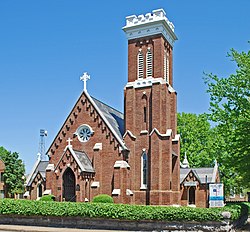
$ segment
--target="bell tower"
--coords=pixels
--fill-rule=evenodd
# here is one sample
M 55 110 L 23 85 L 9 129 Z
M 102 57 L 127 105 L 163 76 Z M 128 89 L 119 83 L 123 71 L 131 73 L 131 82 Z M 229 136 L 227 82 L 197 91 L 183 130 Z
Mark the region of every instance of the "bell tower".
M 174 43 L 177 38 L 174 32 L 174 24 L 167 19 L 164 9 L 159 9 L 145 15 L 134 16 L 134 15 L 126 17 L 126 24 L 123 28 L 128 40 L 128 81 L 124 89 L 125 95 L 125 131 L 124 140 L 130 151 L 128 158 L 128 162 L 131 168 L 130 173 L 131 180 L 130 187 L 133 193 L 131 203 L 141 204 L 162 205 L 180 204 L 180 185 L 179 181 L 180 175 L 179 138 L 177 134 L 176 92 L 173 87 L 173 47 Z

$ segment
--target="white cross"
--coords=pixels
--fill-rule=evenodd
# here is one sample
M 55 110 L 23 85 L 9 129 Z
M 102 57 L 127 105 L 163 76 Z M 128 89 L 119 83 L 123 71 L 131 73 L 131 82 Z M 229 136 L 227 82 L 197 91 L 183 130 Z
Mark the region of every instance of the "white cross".
M 87 91 L 87 85 L 86 87 L 87 83 L 86 84 L 87 80 L 91 79 L 90 78 L 90 75 L 86 72 L 84 72 L 84 73 L 80 78 L 80 80 L 84 82 L 84 91 Z
M 68 138 L 67 143 L 68 141 L 68 146 L 71 146 L 71 142 L 74 141 L 72 139 Z

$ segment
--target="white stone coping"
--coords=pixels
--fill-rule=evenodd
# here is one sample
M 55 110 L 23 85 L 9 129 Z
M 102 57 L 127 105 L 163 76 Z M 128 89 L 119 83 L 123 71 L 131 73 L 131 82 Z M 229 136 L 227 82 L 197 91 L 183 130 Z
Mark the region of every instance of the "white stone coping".
M 126 136 L 127 135 L 128 135 L 134 139 L 136 139 L 136 135 L 135 137 L 132 132 L 130 130 L 126 130 L 125 134 L 123 136 L 123 140 Z
M 51 189 L 46 189 L 43 193 L 43 195 L 51 195 Z
M 133 39 L 140 38 L 153 35 L 162 34 L 169 43 L 173 46 L 175 41 L 177 37 L 174 32 L 174 26 L 172 22 L 171 22 L 167 19 L 165 11 L 162 9 L 158 9 L 160 10 L 156 10 L 151 13 L 153 14 L 149 13 L 144 16 L 145 15 L 140 15 L 138 16 L 134 15 L 126 17 L 126 24 L 123 28 L 123 29 L 126 34 L 128 40 Z
M 46 166 L 46 171 L 54 171 L 54 164 L 48 164 L 47 168 Z
M 130 168 L 129 164 L 125 161 L 123 160 L 118 160 L 120 161 L 116 161 L 114 165 L 114 168 Z
M 126 189 L 126 195 L 132 196 L 133 194 L 133 193 L 130 189 Z
M 162 9 L 156 9 L 158 10 L 153 10 L 152 13 L 148 13 L 144 15 L 140 15 L 138 16 L 134 15 L 128 16 L 126 18 L 126 26 L 123 28 L 127 28 L 135 26 L 140 25 L 146 24 L 150 22 L 155 22 L 163 20 L 167 23 L 171 30 L 174 32 L 174 24 L 168 20 L 168 19 L 166 16 L 166 12 Z
M 167 84 L 169 92 L 173 93 L 176 92 L 174 88 L 167 82 L 165 78 L 159 77 L 161 78 L 146 77 L 148 78 L 141 78 L 136 80 L 132 82 L 128 82 L 124 88 L 128 88 L 132 87 L 136 89 L 136 88 L 140 88 L 149 87 L 153 85 L 154 83 Z
M 194 186 L 194 187 L 198 186 L 199 183 L 196 181 L 185 181 L 184 184 L 185 187 L 190 187 Z
M 148 134 L 148 130 L 141 130 L 140 134 Z
M 181 141 L 180 140 L 180 134 L 176 134 L 174 139 L 171 140 L 175 142 Z
M 163 137 L 170 137 L 172 134 L 172 129 L 167 129 L 166 133 L 164 134 L 161 133 L 157 130 L 159 129 L 153 128 L 152 132 L 150 134 L 151 137 L 154 132 L 159 135 Z
M 91 188 L 96 188 L 100 187 L 100 182 L 98 181 L 94 181 L 93 183 L 92 181 Z
M 30 196 L 29 191 L 26 191 L 23 196 L 25 197 L 29 197 Z
M 93 150 L 102 150 L 102 143 L 96 143 L 93 148 Z
M 112 195 L 120 195 L 120 191 L 122 190 L 119 189 L 115 189 L 112 191 Z

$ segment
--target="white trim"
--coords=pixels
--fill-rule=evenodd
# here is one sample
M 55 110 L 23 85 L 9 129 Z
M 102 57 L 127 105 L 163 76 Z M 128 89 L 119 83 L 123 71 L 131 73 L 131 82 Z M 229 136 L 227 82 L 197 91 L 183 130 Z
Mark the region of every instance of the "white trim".
M 128 150 L 128 149 L 124 143 L 117 134 L 106 118 L 97 106 L 93 99 L 92 99 L 88 93 L 89 92 L 84 92 L 86 96 L 100 116 L 105 123 L 116 139 L 122 148 L 124 150 Z
M 93 150 L 102 150 L 102 143 L 96 143 L 93 148 Z
M 126 189 L 126 195 L 132 196 L 133 194 L 133 193 L 130 189 Z
M 177 142 L 180 141 L 180 134 L 176 134 L 174 139 L 172 139 L 173 142 Z
M 29 191 L 26 191 L 23 196 L 24 197 L 29 197 L 30 196 Z
M 33 167 L 31 172 L 26 181 L 26 184 L 30 184 L 29 183 L 31 179 L 34 174 L 35 171 L 39 164 L 41 160 L 41 155 L 39 152 L 37 155 L 37 159 Z
M 46 166 L 46 171 L 54 171 L 54 164 L 48 164 L 47 168 Z
M 120 195 L 120 189 L 115 189 L 112 191 L 112 195 Z
M 100 187 L 100 182 L 98 181 L 94 181 L 93 183 L 92 181 L 91 188 L 96 188 Z
M 130 168 L 130 166 L 127 162 L 123 160 L 118 160 L 120 161 L 116 161 L 114 165 L 114 168 Z
M 125 87 L 126 88 L 131 88 L 129 87 L 138 88 L 147 87 L 151 86 L 155 83 L 166 84 L 167 82 L 163 78 L 159 78 L 147 77 L 149 78 L 139 79 L 138 79 L 133 82 L 128 82 Z
M 46 189 L 43 193 L 43 195 L 51 195 L 51 189 Z
M 165 11 L 163 9 L 159 9 L 157 10 L 153 10 L 152 13 L 154 14 L 148 13 L 146 15 L 142 15 L 136 16 L 137 15 L 127 16 L 126 19 L 126 24 L 127 25 L 122 28 L 126 34 L 128 40 L 157 34 L 161 33 L 169 43 L 173 46 L 174 41 L 178 39 L 177 38 L 174 32 L 174 26 L 172 22 L 171 22 L 167 19 Z
M 148 134 L 148 130 L 141 130 L 140 134 Z
M 166 137 L 170 137 L 172 134 L 172 129 L 167 129 L 166 133 L 165 134 L 161 134 L 158 130 L 159 129 L 154 128 L 150 134 L 151 137 L 153 133 L 156 132 L 156 134 L 160 135 L 158 136 Z
M 136 139 L 136 135 L 135 137 L 132 132 L 130 130 L 126 130 L 125 134 L 123 136 L 123 140 L 125 138 L 127 134 L 134 139 Z

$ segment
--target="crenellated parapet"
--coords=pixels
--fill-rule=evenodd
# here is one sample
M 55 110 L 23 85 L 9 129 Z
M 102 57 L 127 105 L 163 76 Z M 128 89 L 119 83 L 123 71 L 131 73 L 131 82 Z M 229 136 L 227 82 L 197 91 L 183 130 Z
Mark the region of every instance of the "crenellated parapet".
M 128 39 L 131 39 L 153 35 L 161 33 L 169 43 L 173 46 L 174 41 L 178 39 L 177 38 L 174 32 L 174 25 L 166 16 L 166 12 L 162 9 L 156 9 L 158 10 L 153 10 L 152 13 L 148 13 L 144 15 L 140 15 L 138 16 L 134 15 L 126 17 L 126 24 L 123 28 L 123 29 L 126 33 Z

